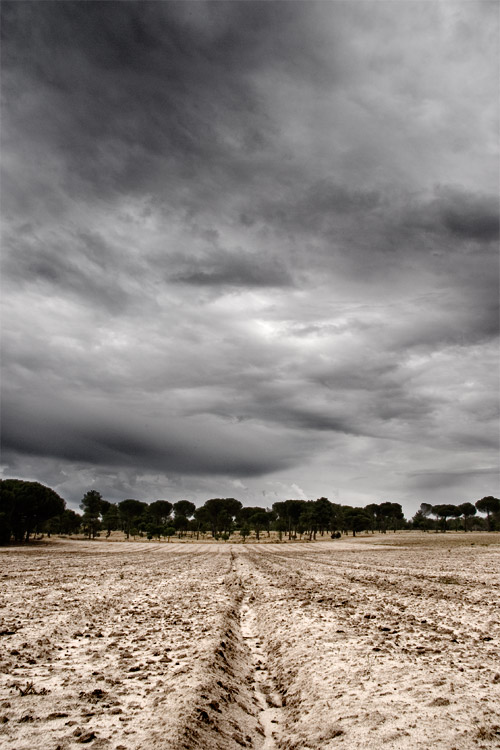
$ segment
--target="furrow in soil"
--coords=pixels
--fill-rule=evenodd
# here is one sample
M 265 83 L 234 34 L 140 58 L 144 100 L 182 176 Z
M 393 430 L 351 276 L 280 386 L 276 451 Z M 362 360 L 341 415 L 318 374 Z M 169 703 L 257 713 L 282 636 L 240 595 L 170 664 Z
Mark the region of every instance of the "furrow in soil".
M 250 652 L 250 659 L 252 683 L 258 709 L 257 717 L 263 732 L 263 743 L 260 750 L 275 750 L 277 746 L 275 740 L 276 728 L 279 723 L 279 719 L 281 708 L 281 698 L 274 689 L 269 671 L 266 665 L 267 661 L 262 650 L 262 644 L 258 632 L 255 612 L 250 604 L 250 596 L 246 596 L 240 611 L 240 624 L 242 636 Z

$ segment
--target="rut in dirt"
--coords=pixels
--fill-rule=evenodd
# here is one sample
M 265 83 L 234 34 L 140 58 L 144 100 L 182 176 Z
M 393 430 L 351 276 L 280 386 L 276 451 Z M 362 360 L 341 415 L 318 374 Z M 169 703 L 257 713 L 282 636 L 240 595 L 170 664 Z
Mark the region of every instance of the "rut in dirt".
M 277 748 L 275 738 L 281 710 L 281 699 L 279 695 L 273 688 L 271 677 L 263 659 L 262 646 L 256 627 L 255 613 L 249 603 L 249 597 L 243 602 L 240 613 L 240 624 L 242 636 L 250 651 L 253 688 L 259 713 L 257 717 L 263 732 L 263 743 L 260 750 L 273 750 Z
M 259 745 L 260 750 L 277 750 L 278 746 L 276 742 L 277 733 L 281 718 L 282 708 L 282 698 L 275 689 L 272 677 L 267 666 L 267 659 L 263 649 L 263 642 L 260 635 L 257 614 L 253 605 L 255 598 L 253 591 L 248 591 L 249 585 L 248 566 L 241 560 L 237 560 L 235 566 L 235 571 L 240 578 L 243 587 L 246 591 L 239 609 L 239 622 L 242 639 L 249 653 L 251 686 L 254 694 L 256 706 L 258 711 L 257 718 L 262 731 L 262 741 Z

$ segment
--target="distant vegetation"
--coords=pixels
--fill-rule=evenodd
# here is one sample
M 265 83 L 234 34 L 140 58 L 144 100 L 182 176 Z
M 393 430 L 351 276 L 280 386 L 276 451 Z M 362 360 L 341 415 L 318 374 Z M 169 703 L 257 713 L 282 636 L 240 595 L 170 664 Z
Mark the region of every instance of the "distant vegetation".
M 90 539 L 103 535 L 109 537 L 113 531 L 122 531 L 125 537 L 156 539 L 187 536 L 198 539 L 208 536 L 226 541 L 236 531 L 243 542 L 253 533 L 257 540 L 274 530 L 280 539 L 314 539 L 328 535 L 334 538 L 347 533 L 396 531 L 400 529 L 419 529 L 425 531 L 460 531 L 500 529 L 500 499 L 488 495 L 474 503 L 432 505 L 424 502 L 411 520 L 405 519 L 401 505 L 393 502 L 370 503 L 363 508 L 334 503 L 323 497 L 316 500 L 302 500 L 292 499 L 273 503 L 272 508 L 244 507 L 236 498 L 211 498 L 198 508 L 191 501 L 183 500 L 173 503 L 167 500 L 158 500 L 148 503 L 129 498 L 117 503 L 108 502 L 96 489 L 86 492 L 80 503 L 82 514 L 66 508 L 66 503 L 55 491 L 38 483 L 15 479 L 0 480 L 0 544 L 25 542 L 35 535 L 61 535 L 84 534 Z M 478 511 L 487 517 L 477 516 Z
M 486 496 L 474 503 L 466 502 L 459 505 L 447 504 L 431 505 L 423 502 L 412 520 L 412 528 L 424 530 L 436 530 L 445 531 L 450 528 L 467 531 L 474 529 L 485 529 L 492 531 L 500 528 L 500 499 L 490 496 Z M 476 517 L 477 511 L 486 514 L 486 520 Z

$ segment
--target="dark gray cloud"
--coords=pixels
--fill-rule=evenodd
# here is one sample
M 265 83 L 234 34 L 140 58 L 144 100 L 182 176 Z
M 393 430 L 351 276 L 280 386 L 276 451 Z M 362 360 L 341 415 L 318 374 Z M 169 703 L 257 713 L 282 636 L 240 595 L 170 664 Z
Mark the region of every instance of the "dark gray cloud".
M 484 196 L 468 194 L 460 191 L 448 189 L 442 192 L 442 201 L 439 207 L 446 227 L 455 237 L 485 242 L 497 242 L 499 238 L 500 209 L 498 203 L 497 196 L 493 195 Z
M 171 277 L 171 281 L 202 286 L 221 286 L 250 288 L 255 287 L 284 287 L 291 286 L 293 282 L 290 271 L 281 259 L 269 257 L 264 254 L 247 254 L 241 249 L 232 252 L 216 249 L 197 259 L 191 259 L 187 262 L 179 257 L 178 262 L 180 267 L 184 266 L 184 270 L 178 270 Z
M 238 494 L 251 503 L 271 497 L 330 495 L 360 505 L 380 497 L 403 501 L 408 513 L 423 500 L 447 499 L 451 487 L 462 500 L 493 493 L 491 468 L 498 459 L 498 71 L 494 63 L 498 42 L 498 19 L 491 3 L 281 2 L 15 2 L 8 0 L 1 7 L 3 278 L 3 471 L 51 483 L 72 502 L 91 485 L 116 500 L 128 495 L 206 498 L 210 494 Z
M 195 2 L 187 14 L 180 3 L 131 3 L 121 7 L 114 3 L 47 2 L 42 4 L 26 2 L 22 8 L 8 2 L 4 9 L 3 67 L 16 72 L 5 75 L 4 92 L 13 121 L 31 141 L 27 145 L 47 165 L 53 155 L 46 152 L 47 145 L 64 161 L 63 188 L 71 195 L 106 195 L 109 199 L 129 193 L 154 192 L 155 200 L 198 210 L 216 197 L 211 191 L 213 177 L 233 178 L 236 183 L 252 169 L 251 161 L 256 152 L 262 151 L 266 143 L 265 114 L 260 112 L 257 97 L 247 77 L 250 69 L 261 66 L 257 44 L 264 45 L 278 10 L 268 3 L 231 8 L 227 3 L 215 3 L 208 9 Z M 189 184 L 191 196 L 184 195 L 184 185 Z M 20 84 L 27 94 L 18 98 Z M 209 186 L 205 181 L 208 172 L 212 173 Z
M 415 472 L 408 475 L 408 479 L 418 488 L 424 490 L 438 491 L 444 487 L 449 491 L 460 492 L 465 480 L 475 476 L 480 476 L 484 477 L 493 485 L 497 486 L 500 478 L 498 467 L 488 467 L 480 469 L 458 470 L 448 472 L 444 471 L 425 471 Z
M 105 403 L 70 403 L 47 392 L 44 404 L 39 398 L 26 396 L 20 401 L 13 395 L 2 412 L 2 427 L 5 451 L 22 453 L 103 467 L 117 467 L 138 464 L 141 468 L 171 473 L 226 475 L 231 477 L 263 475 L 286 467 L 292 456 L 286 456 L 275 436 L 267 435 L 267 445 L 263 446 L 258 430 L 235 431 L 214 421 L 193 425 L 186 420 L 180 424 L 178 419 L 166 416 L 125 413 Z

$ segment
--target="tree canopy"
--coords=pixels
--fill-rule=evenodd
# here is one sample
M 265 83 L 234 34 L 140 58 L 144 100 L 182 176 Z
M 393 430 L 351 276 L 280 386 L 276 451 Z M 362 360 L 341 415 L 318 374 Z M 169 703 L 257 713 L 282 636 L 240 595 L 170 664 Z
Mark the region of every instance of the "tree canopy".
M 37 482 L 26 481 L 17 479 L 0 480 L 0 535 L 4 543 L 9 540 L 12 534 L 17 542 L 27 541 L 32 533 L 40 530 L 42 524 L 49 519 L 63 513 L 65 509 L 65 501 L 52 489 Z
M 475 503 L 475 507 L 481 512 L 486 513 L 487 517 L 487 525 L 489 531 L 493 530 L 492 519 L 492 515 L 500 513 L 500 499 L 496 498 L 492 496 L 486 496 L 479 500 Z

